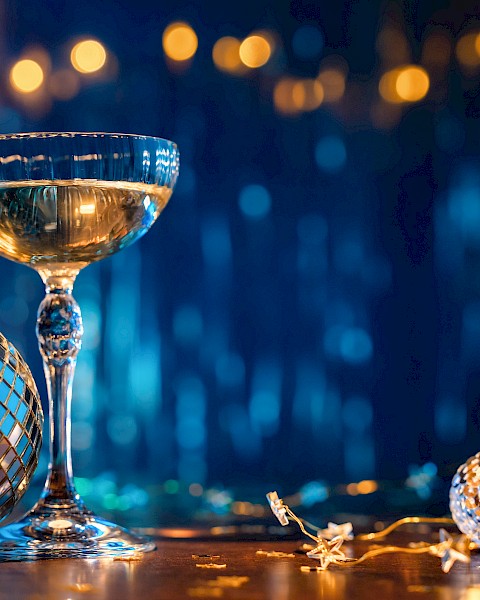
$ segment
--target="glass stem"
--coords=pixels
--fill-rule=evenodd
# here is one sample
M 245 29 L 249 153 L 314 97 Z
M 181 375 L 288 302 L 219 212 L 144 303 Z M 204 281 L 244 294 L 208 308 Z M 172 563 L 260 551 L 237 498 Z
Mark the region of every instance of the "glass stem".
M 78 351 L 80 350 L 83 327 L 80 309 L 72 295 L 73 284 L 75 277 L 67 278 L 52 277 L 45 278 L 46 294 L 39 307 L 37 318 L 37 335 L 40 352 L 43 358 L 49 401 L 50 459 L 49 470 L 40 504 L 53 508 L 68 508 L 79 504 L 80 500 L 74 486 L 71 456 L 71 406 L 72 386 Z

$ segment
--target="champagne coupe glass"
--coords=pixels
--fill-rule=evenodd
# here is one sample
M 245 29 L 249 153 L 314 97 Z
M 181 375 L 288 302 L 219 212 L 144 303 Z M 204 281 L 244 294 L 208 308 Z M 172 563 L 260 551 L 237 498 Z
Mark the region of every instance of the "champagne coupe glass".
M 37 335 L 47 383 L 49 402 L 50 463 L 44 490 L 34 508 L 18 521 L 0 529 L 0 560 L 30 560 L 40 558 L 114 556 L 135 551 L 149 551 L 155 548 L 153 542 L 95 515 L 87 509 L 75 488 L 72 470 L 70 436 L 70 410 L 73 377 L 83 330 L 80 308 L 71 294 L 77 273 L 90 263 L 104 258 L 133 243 L 149 229 L 169 200 L 178 175 L 179 163 L 177 147 L 173 142 L 158 138 L 133 135 L 101 133 L 27 133 L 0 136 L 0 255 L 35 269 L 45 284 L 46 295 L 39 307 L 37 319 Z

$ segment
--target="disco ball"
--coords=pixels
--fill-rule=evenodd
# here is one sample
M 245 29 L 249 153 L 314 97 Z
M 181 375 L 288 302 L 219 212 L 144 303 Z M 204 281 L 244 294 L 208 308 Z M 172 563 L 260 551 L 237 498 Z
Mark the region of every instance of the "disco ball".
M 38 462 L 38 458 L 42 440 L 43 413 L 37 389 L 29 367 L 14 346 L 0 333 L 0 520 L 8 515 L 27 489 Z
M 450 490 L 450 509 L 452 513 L 452 517 L 461 532 L 469 536 L 472 541 L 478 546 L 480 546 L 480 452 L 468 459 L 465 464 L 461 465 L 453 478 Z

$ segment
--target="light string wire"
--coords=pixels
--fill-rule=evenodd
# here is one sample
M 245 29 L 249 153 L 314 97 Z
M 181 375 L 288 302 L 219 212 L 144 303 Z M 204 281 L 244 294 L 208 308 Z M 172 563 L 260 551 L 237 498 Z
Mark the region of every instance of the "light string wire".
M 447 517 L 443 518 L 421 517 L 413 516 L 415 517 L 406 517 L 398 520 L 381 530 L 366 534 L 355 535 L 357 540 L 367 540 L 382 539 L 398 528 L 406 524 L 434 524 L 455 525 L 455 521 L 452 519 Z
M 455 525 L 455 521 L 451 518 L 447 517 L 438 518 L 428 517 L 421 517 L 415 516 L 413 517 L 405 517 L 398 520 L 386 527 L 376 532 L 372 532 L 367 534 L 360 534 L 355 536 L 355 539 L 360 540 L 367 540 L 382 539 L 401 526 L 408 524 L 420 524 Z M 322 531 L 321 528 L 302 518 L 297 517 L 289 507 L 284 505 L 290 517 L 300 525 L 300 523 L 312 530 L 318 532 Z M 310 534 L 300 527 L 303 533 L 313 538 Z
M 440 542 L 432 544 L 425 542 L 416 543 L 414 547 L 406 547 L 389 545 L 369 550 L 357 558 L 348 558 L 340 548 L 346 539 L 352 539 L 351 529 L 351 523 L 340 525 L 329 523 L 328 529 L 322 530 L 311 523 L 297 516 L 283 501 L 276 492 L 271 492 L 266 495 L 271 509 L 282 525 L 286 525 L 293 520 L 299 527 L 303 534 L 315 542 L 316 546 L 306 553 L 308 557 L 319 561 L 319 567 L 302 567 L 302 570 L 326 570 L 330 564 L 343 567 L 356 565 L 374 557 L 390 553 L 419 554 L 429 554 L 440 558 L 443 572 L 448 573 L 453 565 L 458 560 L 465 563 L 470 563 L 470 549 L 471 541 L 469 537 L 463 534 L 455 537 L 442 528 L 439 532 Z M 378 532 L 358 535 L 355 539 L 364 541 L 384 538 L 401 526 L 407 524 L 454 525 L 455 521 L 451 518 L 415 517 L 405 517 L 396 521 Z M 312 534 L 308 529 L 315 530 L 317 535 Z M 322 537 L 322 531 L 327 537 Z

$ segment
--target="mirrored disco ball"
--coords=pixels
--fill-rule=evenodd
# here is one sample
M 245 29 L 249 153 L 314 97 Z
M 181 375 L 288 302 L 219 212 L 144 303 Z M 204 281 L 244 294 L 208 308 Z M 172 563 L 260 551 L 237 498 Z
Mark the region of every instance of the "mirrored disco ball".
M 468 461 L 459 467 L 452 481 L 450 492 L 450 509 L 452 513 L 452 517 L 461 532 L 469 536 L 474 543 L 480 546 L 480 452 L 466 460 Z
M 37 389 L 28 365 L 12 344 L 0 333 L 0 520 L 9 514 L 26 490 L 37 465 L 42 439 L 43 413 Z

